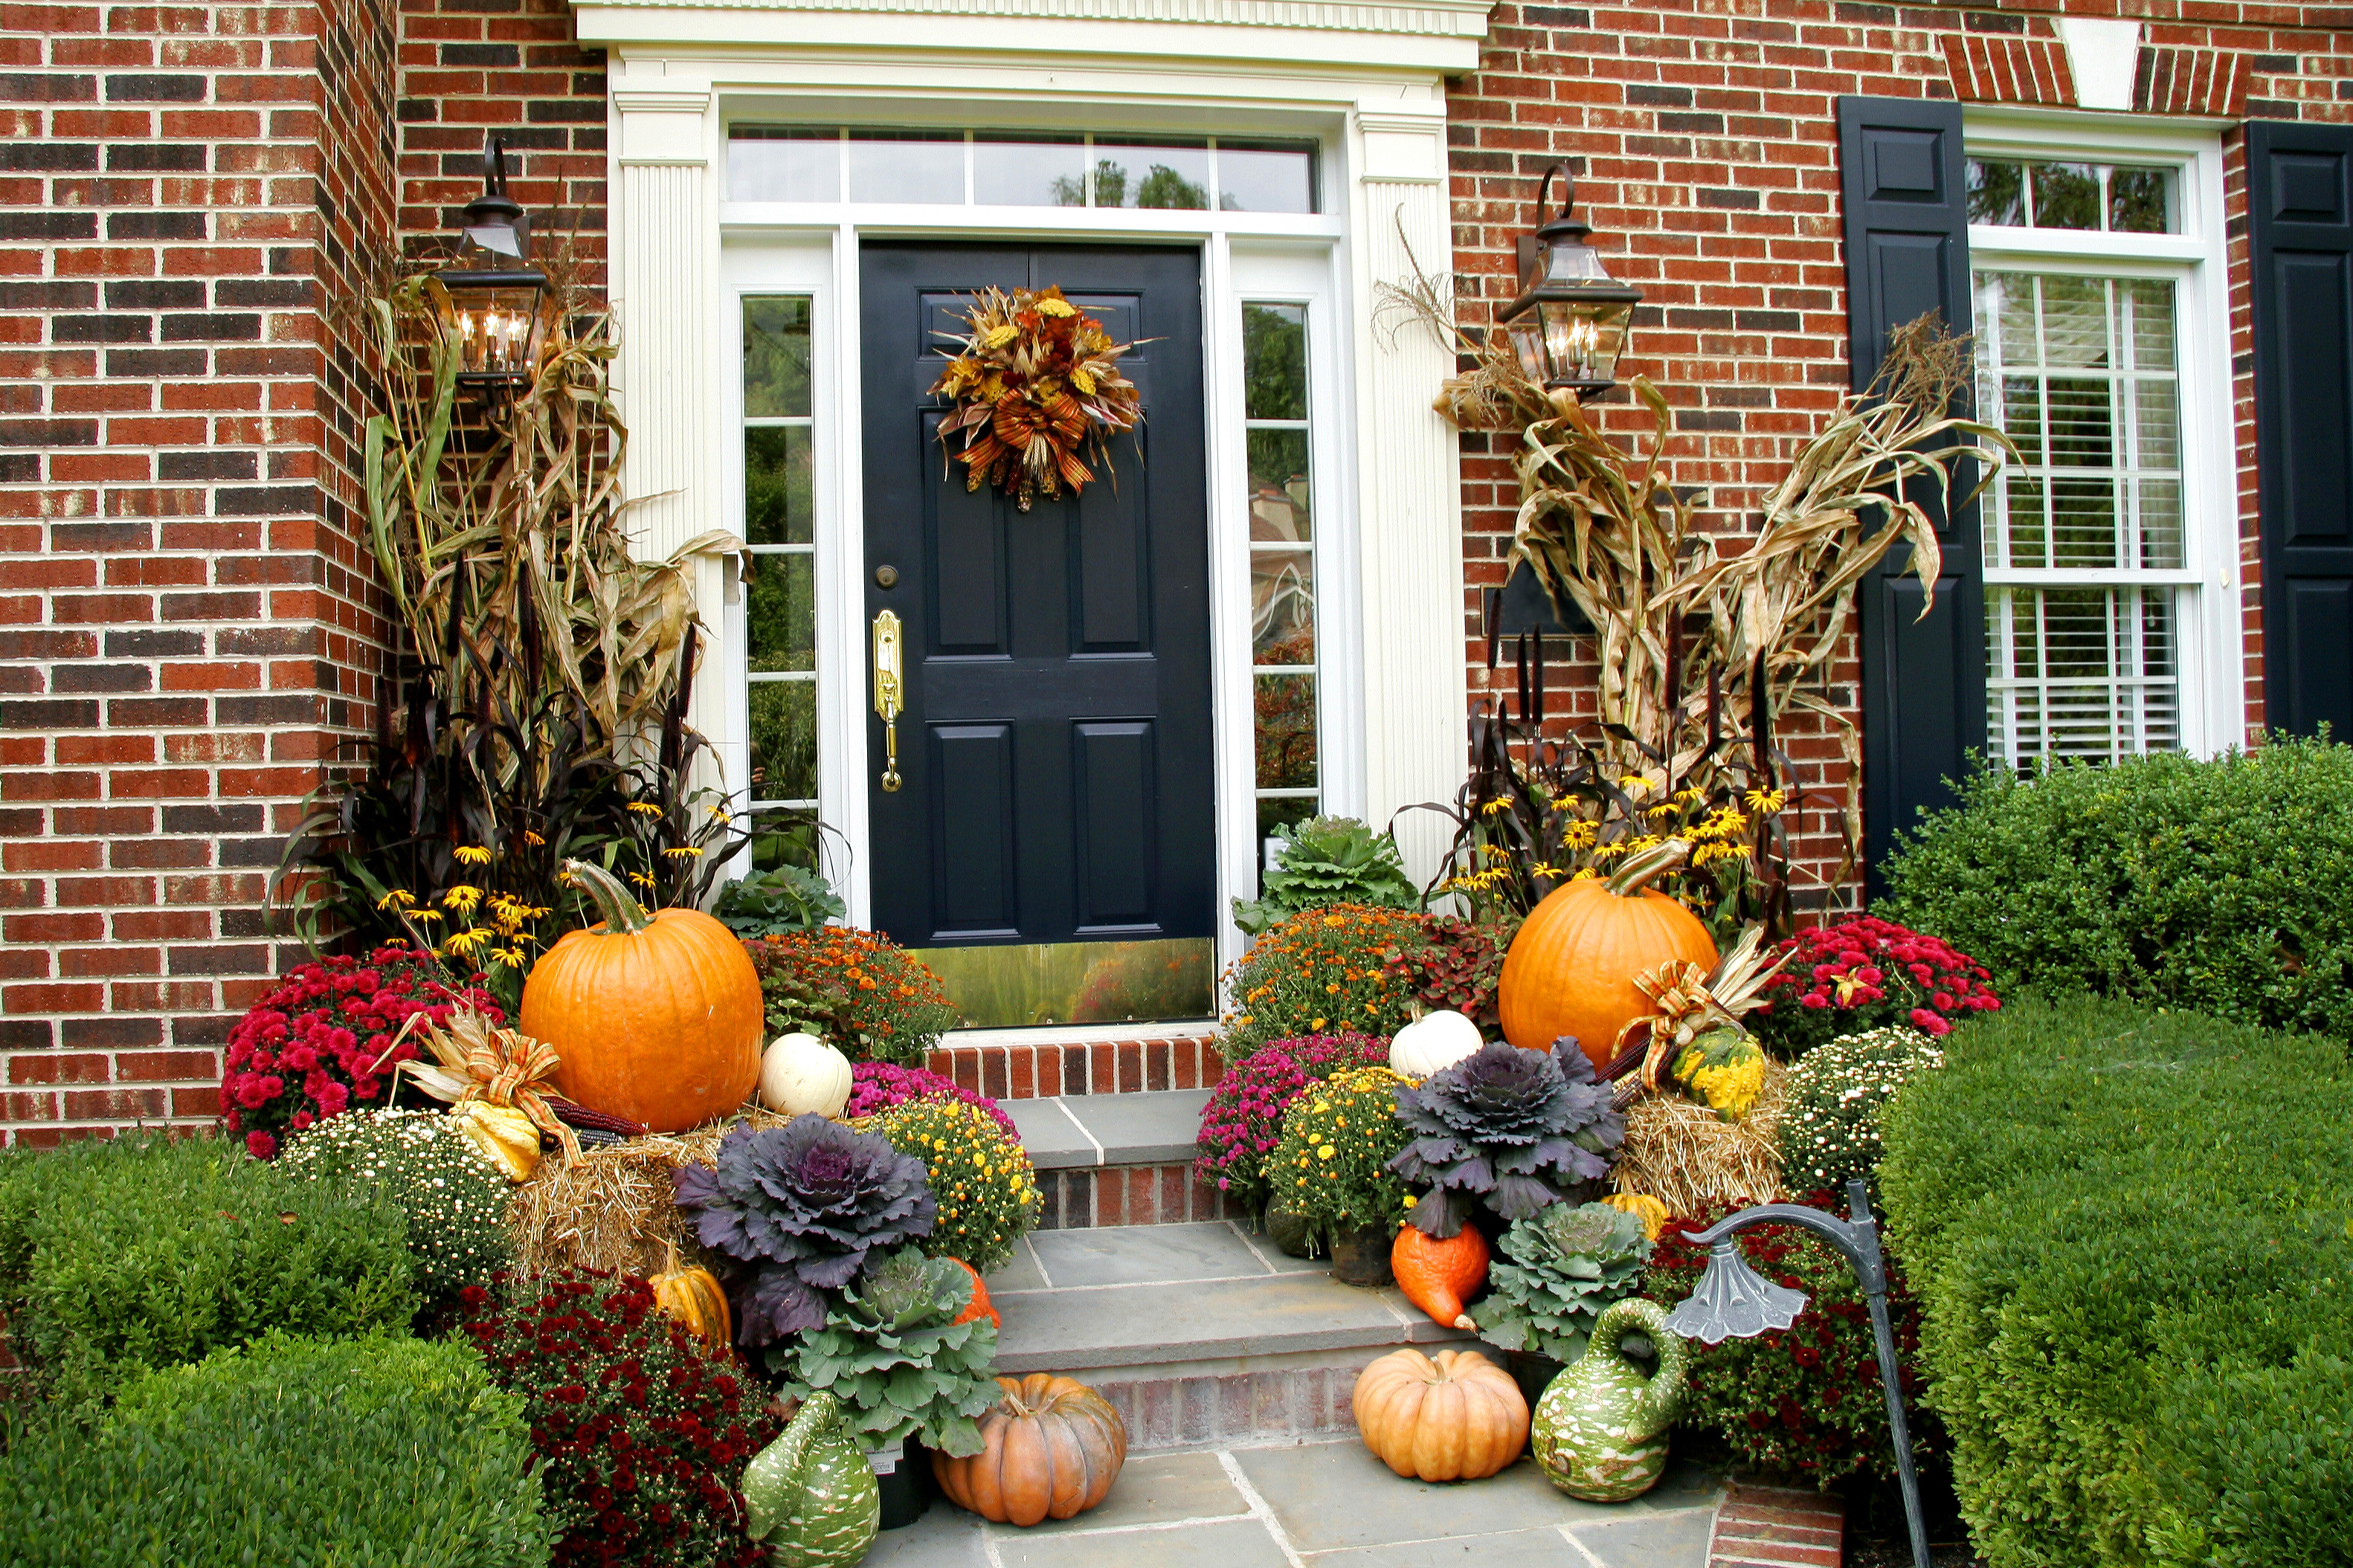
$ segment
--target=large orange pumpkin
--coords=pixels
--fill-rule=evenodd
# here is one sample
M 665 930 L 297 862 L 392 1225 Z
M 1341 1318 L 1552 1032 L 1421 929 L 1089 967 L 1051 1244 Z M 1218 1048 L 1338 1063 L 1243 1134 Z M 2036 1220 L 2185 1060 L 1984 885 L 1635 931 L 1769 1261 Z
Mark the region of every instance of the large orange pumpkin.
M 1351 1403 L 1366 1446 L 1398 1475 L 1432 1482 L 1480 1479 L 1495 1474 L 1517 1459 L 1531 1431 L 1529 1407 L 1514 1377 L 1475 1352 L 1440 1351 L 1435 1362 L 1413 1349 L 1400 1349 L 1373 1362 L 1358 1376 Z
M 1071 1378 L 1033 1373 L 1020 1379 L 999 1377 L 1001 1398 L 978 1422 L 984 1444 L 981 1452 L 961 1458 L 933 1451 L 934 1474 L 949 1500 L 992 1521 L 1027 1527 L 1048 1518 L 1068 1519 L 1102 1502 L 1124 1463 L 1127 1437 L 1119 1413 L 1096 1392 Z
M 1680 861 L 1689 846 L 1673 840 L 1626 858 L 1608 878 L 1573 880 L 1550 892 L 1527 916 L 1508 950 L 1498 985 L 1501 1028 L 1512 1045 L 1545 1051 L 1561 1036 L 1574 1036 L 1597 1068 L 1608 1065 L 1625 1025 L 1654 1011 L 1654 1004 L 1634 984 L 1635 975 L 1652 973 L 1662 963 L 1679 960 L 1713 967 L 1717 951 L 1704 923 L 1677 900 L 1645 885 Z
M 1404 1296 L 1440 1325 L 1469 1331 L 1475 1326 L 1464 1310 L 1464 1302 L 1488 1278 L 1490 1257 L 1488 1244 L 1477 1227 L 1465 1224 L 1454 1238 L 1434 1239 L 1410 1223 L 1401 1226 L 1392 1247 L 1391 1269 Z
M 567 860 L 566 868 L 605 917 L 601 925 L 566 933 L 536 962 L 525 984 L 522 1004 L 522 1032 L 552 1045 L 561 1058 L 555 1077 L 561 1093 L 580 1104 L 642 1122 L 654 1132 L 683 1131 L 738 1109 L 758 1081 L 764 1012 L 758 976 L 739 939 L 720 921 L 698 910 L 666 907 L 647 917 L 622 884 L 600 868 Z

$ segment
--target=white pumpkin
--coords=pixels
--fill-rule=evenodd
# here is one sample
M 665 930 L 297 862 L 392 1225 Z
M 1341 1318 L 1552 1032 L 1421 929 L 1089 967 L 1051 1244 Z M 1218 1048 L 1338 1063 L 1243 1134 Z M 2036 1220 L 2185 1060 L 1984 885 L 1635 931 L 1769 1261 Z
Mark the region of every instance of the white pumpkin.
M 1442 1009 L 1431 1012 L 1396 1031 L 1389 1051 L 1389 1067 L 1399 1075 L 1419 1079 L 1457 1063 L 1481 1049 L 1484 1042 L 1477 1024 L 1458 1011 Z
M 760 1099 L 771 1110 L 785 1115 L 815 1114 L 829 1118 L 839 1117 L 852 1092 L 852 1067 L 841 1052 L 811 1034 L 797 1032 L 781 1035 L 767 1047 L 763 1058 L 760 1080 Z

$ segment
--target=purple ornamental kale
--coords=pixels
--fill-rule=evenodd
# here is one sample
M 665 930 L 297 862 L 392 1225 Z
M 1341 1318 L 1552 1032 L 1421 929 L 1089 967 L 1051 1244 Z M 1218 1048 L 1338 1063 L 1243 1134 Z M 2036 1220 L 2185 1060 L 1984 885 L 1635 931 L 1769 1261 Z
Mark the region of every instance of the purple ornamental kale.
M 1575 1039 L 1563 1038 L 1549 1053 L 1529 1052 L 1498 1041 L 1415 1085 L 1396 1088 L 1398 1119 L 1414 1138 L 1388 1167 L 1409 1182 L 1430 1189 L 1409 1217 L 1427 1234 L 1442 1238 L 1455 1236 L 1481 1200 L 1506 1221 L 1524 1219 L 1568 1196 L 1567 1188 L 1607 1174 L 1603 1154 L 1623 1140 L 1623 1122 Z
M 714 1168 L 686 1164 L 675 1173 L 676 1200 L 703 1246 L 742 1265 L 730 1283 L 740 1342 L 752 1349 L 825 1323 L 826 1292 L 844 1289 L 861 1273 L 871 1250 L 887 1251 L 931 1232 L 937 1214 L 923 1160 L 899 1153 L 888 1142 L 810 1113 L 778 1127 L 756 1131 L 742 1121 L 723 1141 Z

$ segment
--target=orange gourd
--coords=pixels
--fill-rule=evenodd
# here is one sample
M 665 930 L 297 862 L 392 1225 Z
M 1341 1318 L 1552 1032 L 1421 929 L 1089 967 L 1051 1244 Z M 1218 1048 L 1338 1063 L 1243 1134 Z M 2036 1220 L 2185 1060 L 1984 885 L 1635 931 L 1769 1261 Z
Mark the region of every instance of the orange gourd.
M 1491 1253 L 1484 1237 L 1475 1227 L 1466 1224 L 1454 1238 L 1435 1239 L 1409 1223 L 1401 1226 L 1392 1247 L 1391 1268 L 1401 1292 L 1441 1326 L 1467 1330 L 1475 1326 L 1464 1310 L 1465 1301 L 1487 1279 Z
M 1608 877 L 1569 881 L 1544 898 L 1525 921 L 1508 950 L 1498 984 L 1501 1029 L 1512 1045 L 1527 1049 L 1546 1051 L 1560 1036 L 1575 1037 L 1598 1070 L 1609 1063 L 1626 1024 L 1652 1013 L 1655 1005 L 1634 984 L 1635 975 L 1653 973 L 1662 963 L 1679 960 L 1712 968 L 1718 954 L 1704 924 L 1678 901 L 1644 885 L 1680 861 L 1690 847 L 1678 839 L 1628 857 Z
M 932 1466 L 944 1494 L 958 1506 L 992 1521 L 1027 1527 L 1048 1518 L 1067 1519 L 1097 1505 L 1107 1496 L 1125 1459 L 1127 1436 L 1118 1412 L 1096 1392 L 1070 1378 L 1033 1373 L 1020 1379 L 999 1377 L 1000 1399 L 978 1422 L 984 1446 L 980 1452 L 959 1459 L 934 1449 Z
M 732 1337 L 732 1317 L 726 1296 L 716 1277 L 700 1267 L 682 1267 L 674 1245 L 669 1245 L 667 1270 L 652 1276 L 649 1281 L 659 1310 L 702 1340 L 713 1352 L 727 1353 Z
M 720 921 L 698 910 L 668 907 L 647 916 L 621 883 L 603 869 L 574 860 L 565 866 L 605 917 L 601 925 L 566 933 L 536 962 L 523 988 L 521 1027 L 525 1036 L 549 1043 L 560 1056 L 555 1083 L 565 1097 L 595 1110 L 628 1117 L 659 1133 L 683 1131 L 738 1109 L 759 1079 L 764 1010 L 758 976 L 739 939 Z
M 992 1304 L 984 1280 L 977 1271 L 961 1258 L 950 1258 L 970 1277 L 973 1294 L 966 1307 L 953 1321 L 953 1324 L 962 1324 L 985 1316 L 997 1327 L 1002 1328 L 1002 1316 Z
M 1530 1432 L 1530 1408 L 1513 1377 L 1475 1352 L 1440 1351 L 1435 1363 L 1413 1349 L 1401 1349 L 1376 1360 L 1358 1375 L 1351 1403 L 1366 1446 L 1398 1475 L 1432 1482 L 1482 1479 L 1514 1463 L 1525 1447 Z

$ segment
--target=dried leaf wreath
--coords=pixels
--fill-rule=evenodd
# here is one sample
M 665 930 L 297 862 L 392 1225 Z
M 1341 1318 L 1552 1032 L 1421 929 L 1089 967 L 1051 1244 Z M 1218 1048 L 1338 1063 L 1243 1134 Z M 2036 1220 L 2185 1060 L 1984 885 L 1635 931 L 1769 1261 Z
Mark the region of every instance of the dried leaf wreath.
M 939 438 L 966 467 L 966 489 L 976 490 L 984 481 L 1001 486 L 1028 512 L 1039 492 L 1058 498 L 1066 485 L 1074 497 L 1095 477 L 1082 458 L 1083 449 L 1108 466 L 1107 437 L 1136 428 L 1142 420 L 1138 391 L 1114 363 L 1135 344 L 1114 344 L 1098 321 L 1066 301 L 1059 286 L 1040 289 L 984 290 L 966 314 L 970 335 L 954 338 L 963 347 L 929 390 L 958 405 L 939 425 Z M 952 437 L 964 434 L 962 449 L 953 448 Z

